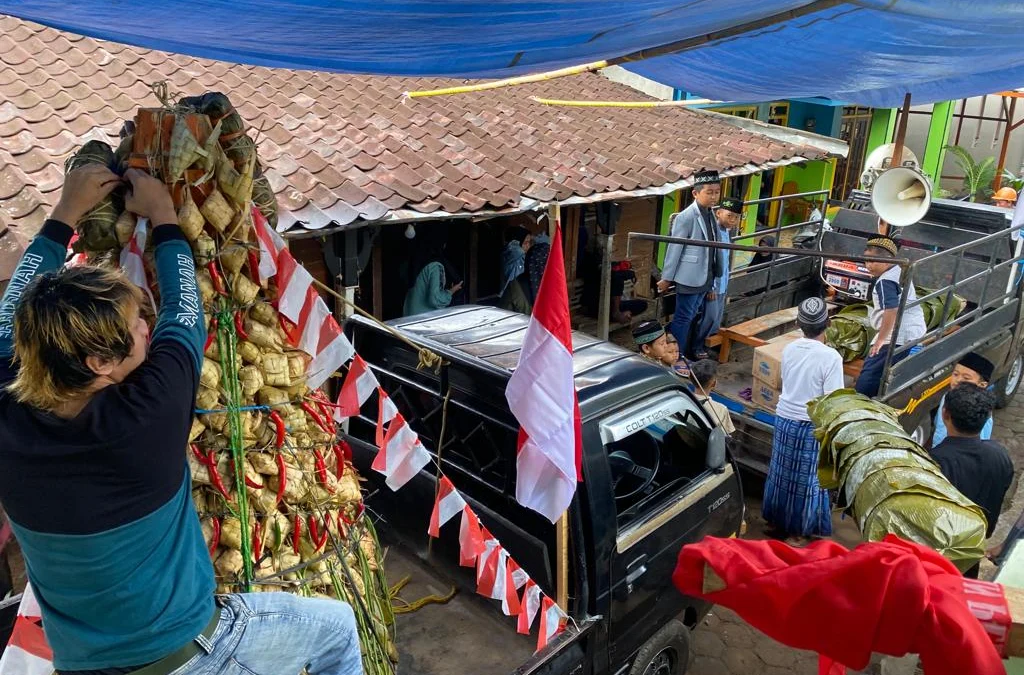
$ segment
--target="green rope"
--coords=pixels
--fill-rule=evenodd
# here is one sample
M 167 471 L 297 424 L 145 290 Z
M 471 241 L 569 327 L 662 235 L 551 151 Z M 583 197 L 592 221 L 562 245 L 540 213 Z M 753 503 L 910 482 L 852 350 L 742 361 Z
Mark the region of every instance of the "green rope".
M 245 453 L 243 445 L 243 435 L 240 409 L 244 403 L 237 371 L 235 367 L 237 351 L 237 337 L 234 326 L 232 309 L 222 309 L 218 314 L 218 347 L 221 357 L 223 382 L 227 397 L 227 413 L 230 426 L 230 447 L 234 468 L 241 535 L 241 552 L 244 564 L 243 577 L 243 587 L 246 592 L 250 592 L 253 577 L 252 531 L 249 522 L 249 509 L 247 488 L 245 482 Z

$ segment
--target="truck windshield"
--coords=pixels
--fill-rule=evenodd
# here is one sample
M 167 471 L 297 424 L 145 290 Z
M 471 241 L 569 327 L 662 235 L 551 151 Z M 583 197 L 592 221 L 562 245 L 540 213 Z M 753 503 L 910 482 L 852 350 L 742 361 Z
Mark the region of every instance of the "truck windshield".
M 614 493 L 620 529 L 658 509 L 704 473 L 707 443 L 711 427 L 694 403 L 680 393 L 673 393 L 669 397 L 661 396 L 630 408 L 602 425 L 604 444 L 611 468 Z M 672 410 L 666 415 L 651 415 L 651 410 Z

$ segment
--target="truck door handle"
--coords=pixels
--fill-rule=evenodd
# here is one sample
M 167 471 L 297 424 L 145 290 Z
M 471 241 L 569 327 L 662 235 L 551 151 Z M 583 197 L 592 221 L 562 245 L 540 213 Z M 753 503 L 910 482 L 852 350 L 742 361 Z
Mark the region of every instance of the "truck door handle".
M 647 555 L 641 555 L 632 561 L 627 565 L 626 576 L 626 587 L 627 593 L 632 593 L 634 589 L 634 583 L 644 575 L 647 570 L 646 565 Z

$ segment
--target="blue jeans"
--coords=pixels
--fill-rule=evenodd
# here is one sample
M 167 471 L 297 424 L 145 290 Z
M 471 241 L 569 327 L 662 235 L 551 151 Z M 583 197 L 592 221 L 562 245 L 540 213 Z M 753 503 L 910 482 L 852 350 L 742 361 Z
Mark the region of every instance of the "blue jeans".
M 703 313 L 697 333 L 693 349 L 703 351 L 706 349 L 705 344 L 706 339 L 719 331 L 724 312 L 725 304 L 725 294 L 719 293 L 714 300 L 705 298 Z
M 675 309 L 673 318 L 669 325 L 669 329 L 678 343 L 680 355 L 688 359 L 693 356 L 691 335 L 694 319 L 704 300 L 706 292 L 697 293 L 677 293 L 675 301 Z
M 884 345 L 875 356 L 870 356 L 865 359 L 860 373 L 854 385 L 857 392 L 869 397 L 878 396 L 886 360 L 892 345 Z M 892 361 L 892 366 L 910 355 L 909 351 L 895 356 Z
M 281 592 L 270 593 L 235 594 L 218 597 L 222 609 L 220 622 L 210 640 L 201 637 L 196 640 L 203 652 L 170 675 L 298 675 L 305 667 L 310 675 L 363 675 L 359 641 L 353 611 L 348 604 L 330 599 L 304 598 Z

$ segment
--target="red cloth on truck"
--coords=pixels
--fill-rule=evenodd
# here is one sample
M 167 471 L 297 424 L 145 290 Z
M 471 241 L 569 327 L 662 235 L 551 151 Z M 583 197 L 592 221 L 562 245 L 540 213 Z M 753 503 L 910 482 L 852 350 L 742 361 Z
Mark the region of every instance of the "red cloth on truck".
M 964 596 L 963 579 L 956 567 L 935 551 L 890 535 L 884 541 L 862 544 L 851 551 L 833 541 L 819 541 L 798 549 L 778 541 L 753 541 L 712 538 L 682 548 L 672 580 L 681 592 L 731 608 L 754 627 L 785 645 L 822 654 L 821 673 L 842 672 L 841 664 L 857 669 L 867 668 L 872 652 L 898 656 L 918 652 L 926 675 L 1002 675 L 1005 671 L 1002 661 L 980 622 L 969 611 Z M 705 564 L 724 582 L 724 589 L 704 593 Z

